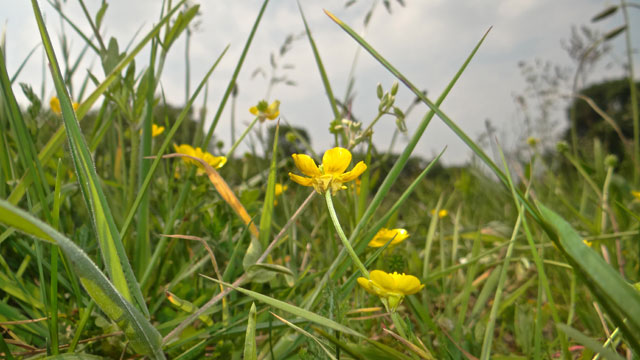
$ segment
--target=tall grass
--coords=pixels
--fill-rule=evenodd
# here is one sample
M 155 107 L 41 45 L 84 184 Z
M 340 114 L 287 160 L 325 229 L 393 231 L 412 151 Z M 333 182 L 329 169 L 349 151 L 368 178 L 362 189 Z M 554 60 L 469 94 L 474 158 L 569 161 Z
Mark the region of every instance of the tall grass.
M 79 60 L 55 51 L 37 0 L 31 2 L 60 110 L 28 85 L 21 86 L 29 101 L 27 108 L 17 102 L 15 81 L 20 70 L 7 69 L 4 48 L 0 54 L 0 224 L 0 327 L 0 354 L 9 359 L 37 356 L 101 358 L 348 359 L 397 359 L 636 358 L 640 355 L 639 231 L 640 196 L 635 168 L 638 138 L 621 159 L 605 155 L 597 139 L 589 151 L 570 151 L 567 144 L 539 153 L 534 141 L 528 163 L 492 159 L 441 107 L 460 77 L 473 68 L 473 60 L 491 34 L 478 34 L 478 43 L 460 63 L 460 67 L 435 102 L 341 19 L 327 11 L 328 21 L 336 22 L 335 36 L 348 36 L 399 81 L 387 91 L 378 86 L 379 112 L 372 121 L 360 123 L 350 118 L 351 77 L 345 99 L 337 99 L 311 25 L 299 5 L 301 21 L 327 96 L 333 118 L 325 119 L 340 151 L 326 154 L 350 153 L 368 169 L 355 179 L 341 180 L 353 167 L 343 158 L 325 155 L 319 170 L 291 154 L 315 154 L 300 130 L 271 120 L 278 108 L 258 106 L 247 132 L 239 140 L 268 150 L 221 160 L 212 142 L 236 83 L 270 3 L 264 0 L 231 75 L 209 128 L 193 117 L 193 106 L 229 47 L 221 49 L 192 92 L 188 84 L 185 108 L 172 109 L 159 86 L 166 59 L 179 37 L 188 36 L 200 9 L 185 2 L 163 1 L 160 17 L 143 38 L 122 51 L 114 38 L 107 43 L 103 25 L 106 3 L 94 12 L 80 1 L 92 34 L 86 34 L 57 6 L 61 18 L 86 42 Z M 412 154 L 432 121 L 443 121 L 487 167 L 444 168 L 437 157 L 426 163 Z M 404 85 L 427 110 L 400 155 L 380 152 L 371 142 L 379 118 L 393 117 L 401 132 L 409 109 L 399 109 L 395 100 Z M 405 228 L 409 238 L 387 237 L 380 248 L 369 246 L 385 229 Z M 82 70 L 89 57 L 97 59 L 106 74 L 103 78 Z M 637 98 L 630 68 L 632 119 L 637 126 Z M 70 92 L 72 76 L 86 76 L 82 91 Z M 266 126 L 273 126 L 269 144 L 262 134 Z M 140 53 L 148 54 L 148 62 L 140 67 Z M 381 281 L 381 271 L 397 281 Z M 631 41 L 627 33 L 628 56 L 632 59 Z M 302 173 L 310 180 L 287 176 Z

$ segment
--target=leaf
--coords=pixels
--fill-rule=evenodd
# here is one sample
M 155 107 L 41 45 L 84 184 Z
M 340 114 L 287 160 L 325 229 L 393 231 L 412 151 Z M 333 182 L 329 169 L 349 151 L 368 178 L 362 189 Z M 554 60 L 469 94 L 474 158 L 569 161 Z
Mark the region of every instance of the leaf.
M 235 290 L 251 297 L 257 300 L 284 311 L 303 318 L 320 325 L 351 335 L 365 339 L 365 336 L 356 331 L 334 321 L 307 310 L 256 292 L 242 288 L 234 286 L 228 283 L 219 281 L 213 278 L 204 275 L 200 275 L 207 279 L 231 288 Z
M 81 130 L 61 73 L 44 21 L 36 0 L 31 0 L 43 44 L 50 66 L 51 73 L 62 110 L 62 115 L 69 142 L 69 146 L 81 190 L 92 220 L 93 227 L 100 246 L 102 257 L 108 273 L 114 285 L 126 300 L 136 304 L 148 317 L 148 310 L 139 286 L 134 275 L 112 215 L 99 181 L 89 148 L 86 143 Z
M 567 335 L 586 347 L 593 351 L 602 355 L 609 360 L 624 360 L 624 358 L 619 355 L 615 352 L 609 349 L 605 348 L 597 341 L 590 338 L 574 328 L 562 323 L 557 323 L 556 327 Z
M 614 322 L 622 331 L 634 351 L 640 352 L 640 293 L 624 280 L 617 271 L 605 262 L 603 258 L 584 243 L 582 237 L 564 219 L 541 203 L 537 203 L 542 219 L 550 226 L 549 230 L 545 229 L 556 245 L 563 251 L 569 262 L 585 279 L 585 283 L 599 300 Z
M 179 13 L 176 20 L 173 25 L 170 29 L 166 34 L 164 41 L 162 43 L 163 48 L 166 52 L 170 48 L 172 44 L 180 35 L 187 27 L 189 24 L 198 13 L 199 5 L 195 5 L 184 11 Z
M 252 303 L 248 317 L 247 329 L 245 334 L 244 353 L 243 359 L 250 360 L 257 360 L 257 348 L 255 336 L 256 334 L 256 308 L 255 303 Z
M 122 329 L 129 341 L 132 348 L 138 353 L 148 355 L 155 359 L 165 359 L 161 347 L 161 337 L 158 332 L 137 308 L 124 298 L 81 248 L 72 241 L 41 221 L 4 200 L 0 200 L 0 222 L 8 226 L 13 227 L 28 235 L 57 244 L 66 256 L 86 291 L 106 315 L 115 322 Z

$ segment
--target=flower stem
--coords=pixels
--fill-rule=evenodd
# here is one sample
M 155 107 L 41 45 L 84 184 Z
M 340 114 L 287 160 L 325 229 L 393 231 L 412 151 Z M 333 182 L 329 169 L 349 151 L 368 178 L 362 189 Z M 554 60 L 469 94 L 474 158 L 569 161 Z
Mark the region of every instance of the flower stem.
M 239 145 L 256 123 L 260 117 L 256 117 L 245 130 L 235 143 L 233 144 L 231 148 L 228 152 L 225 157 L 229 160 L 230 160 L 233 153 L 237 147 Z
M 394 310 L 392 311 L 391 312 L 391 318 L 400 336 L 408 340 L 407 337 L 405 330 L 405 326 L 404 322 L 400 317 L 398 313 Z
M 325 193 L 325 197 L 330 216 L 338 234 L 345 248 L 355 264 L 366 278 L 369 279 L 369 273 L 354 251 L 342 229 L 336 214 L 332 200 L 332 196 L 329 188 Z

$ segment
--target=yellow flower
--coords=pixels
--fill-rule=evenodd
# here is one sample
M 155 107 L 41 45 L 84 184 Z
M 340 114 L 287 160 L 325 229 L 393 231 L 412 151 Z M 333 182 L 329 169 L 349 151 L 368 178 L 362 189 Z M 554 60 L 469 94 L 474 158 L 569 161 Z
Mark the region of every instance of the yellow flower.
M 252 114 L 258 117 L 261 122 L 263 122 L 267 119 L 272 120 L 276 119 L 279 115 L 279 109 L 280 101 L 276 100 L 269 105 L 265 100 L 259 102 L 256 106 L 251 107 L 249 110 Z
M 203 160 L 215 169 L 220 168 L 225 164 L 227 160 L 226 157 L 222 156 L 217 157 L 207 152 L 203 152 L 200 147 L 193 148 L 189 145 L 185 144 L 179 145 L 180 146 L 174 144 L 174 148 L 177 153 L 188 155 L 199 158 Z M 205 173 L 204 166 L 199 162 L 193 159 L 183 157 L 182 159 L 185 163 L 194 165 L 198 166 L 198 174 L 202 174 Z
M 287 185 L 283 185 L 280 183 L 276 183 L 275 186 L 275 193 L 274 206 L 275 206 L 278 204 L 277 197 L 281 195 L 282 193 L 288 189 L 288 187 Z
M 640 201 L 640 191 L 633 191 L 632 189 L 631 193 L 634 198 L 639 201 Z
M 408 232 L 404 229 L 399 228 L 393 229 L 382 228 L 373 238 L 367 246 L 374 247 L 381 247 L 385 245 L 389 240 L 393 239 L 389 245 L 389 247 L 397 244 L 403 241 L 410 236 Z
M 366 170 L 367 166 L 363 161 L 358 162 L 351 171 L 345 172 L 351 162 L 352 156 L 348 149 L 338 147 L 325 151 L 322 162 L 319 168 L 310 156 L 302 154 L 292 154 L 296 166 L 306 177 L 300 176 L 290 172 L 289 175 L 292 181 L 304 186 L 313 186 L 316 191 L 322 194 L 330 189 L 333 196 L 338 191 L 347 187 L 342 184 L 354 180 Z
M 370 272 L 370 279 L 359 277 L 357 281 L 366 291 L 381 298 L 385 304 L 389 306 L 391 311 L 394 311 L 406 295 L 414 294 L 420 291 L 424 286 L 417 277 L 411 275 L 399 274 L 396 272 L 390 274 L 380 270 L 374 270 Z
M 438 212 L 438 217 L 441 219 L 447 216 L 448 216 L 448 211 L 445 209 L 443 209 Z M 433 209 L 432 211 L 431 209 L 431 214 L 434 215 L 435 215 L 435 209 Z
M 156 124 L 152 124 L 152 137 L 155 137 L 163 133 L 165 129 L 165 127 L 163 126 L 157 126 Z
M 55 96 L 51 98 L 50 103 L 50 107 L 52 111 L 56 114 L 60 115 L 62 113 L 59 99 Z M 72 106 L 75 112 L 79 106 L 78 102 L 73 102 Z

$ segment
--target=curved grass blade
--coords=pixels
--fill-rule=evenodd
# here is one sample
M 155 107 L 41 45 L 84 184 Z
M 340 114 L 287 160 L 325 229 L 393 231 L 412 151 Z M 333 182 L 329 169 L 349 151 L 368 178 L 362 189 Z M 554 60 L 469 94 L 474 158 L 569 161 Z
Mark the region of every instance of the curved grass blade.
M 148 355 L 155 359 L 165 359 L 161 347 L 161 338 L 158 332 L 137 308 L 125 299 L 122 295 L 97 267 L 84 251 L 73 242 L 46 224 L 4 200 L 0 200 L 0 222 L 8 226 L 13 227 L 24 233 L 45 241 L 57 244 L 67 257 L 69 261 L 79 278 L 86 291 L 106 315 L 118 324 L 129 340 L 132 348 L 138 353 Z
M 99 181 L 91 155 L 79 125 L 61 72 L 43 18 L 36 0 L 31 1 L 45 51 L 49 62 L 49 66 L 62 110 L 62 115 L 69 142 L 70 150 L 81 190 L 91 217 L 95 232 L 100 246 L 102 257 L 108 273 L 114 285 L 126 300 L 135 304 L 148 316 L 148 310 L 140 289 L 129 262 L 117 228 Z
M 219 281 L 215 279 L 201 274 L 201 276 L 216 283 L 218 283 L 249 296 L 254 299 L 265 303 L 281 310 L 308 320 L 312 322 L 340 332 L 362 338 L 367 338 L 364 335 L 343 325 L 312 312 L 271 297 L 224 282 Z
M 582 238 L 567 221 L 541 203 L 537 203 L 542 218 L 549 226 L 552 232 L 548 234 L 557 246 L 563 251 L 569 262 L 584 278 L 586 284 L 600 301 L 602 305 L 611 317 L 616 326 L 620 327 L 626 339 L 635 352 L 640 353 L 640 293 L 624 280 L 617 271 L 604 261 L 604 259 L 589 247 L 583 243 Z
M 562 331 L 562 332 L 576 340 L 579 343 L 610 360 L 623 360 L 625 359 L 613 351 L 609 349 L 605 348 L 598 342 L 590 338 L 574 328 L 562 323 L 559 323 L 555 326 Z

